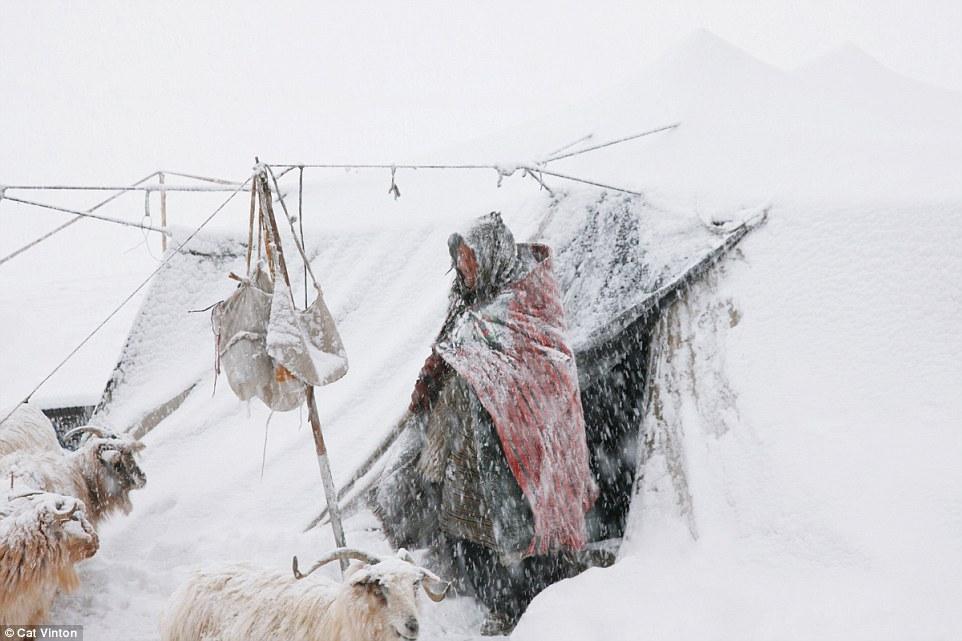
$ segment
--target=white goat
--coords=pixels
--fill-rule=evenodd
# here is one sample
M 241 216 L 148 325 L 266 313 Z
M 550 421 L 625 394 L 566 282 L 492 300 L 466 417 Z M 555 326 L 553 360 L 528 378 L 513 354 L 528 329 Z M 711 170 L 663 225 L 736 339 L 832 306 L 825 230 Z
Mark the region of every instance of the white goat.
M 0 428 L 0 479 L 13 478 L 25 486 L 76 497 L 85 504 L 90 519 L 96 527 L 107 516 L 119 510 L 128 513 L 132 507 L 129 496 L 130 491 L 145 486 L 146 478 L 134 458 L 144 447 L 141 442 L 125 435 L 121 436 L 94 426 L 79 427 L 65 434 L 64 439 L 84 431 L 91 434 L 74 453 L 60 447 L 53 425 L 40 411 L 25 403 Z
M 246 641 L 266 639 L 285 639 L 293 641 L 414 641 L 419 633 L 417 592 L 421 587 L 433 601 L 443 600 L 449 586 L 430 571 L 415 565 L 406 550 L 400 549 L 397 556 L 377 557 L 354 549 L 338 548 L 320 560 L 305 574 L 299 573 L 295 556 L 293 575 L 247 564 L 233 564 L 197 572 L 173 594 L 161 622 L 161 641 L 197 641 L 202 638 L 222 641 Z M 350 564 L 342 583 L 308 576 L 322 565 L 340 559 L 356 559 L 362 562 Z
M 0 426 L 0 458 L 11 453 L 21 451 L 55 451 L 61 449 L 56 433 L 51 422 L 37 406 L 27 403 L 22 403 L 14 411 Z M 6 416 L 6 411 L 0 416 Z
M 5 503 L 0 504 L 0 625 L 35 625 L 43 621 L 46 611 L 58 589 L 73 590 L 79 583 L 74 567 L 75 563 L 92 556 L 97 551 L 99 543 L 95 530 L 85 516 L 83 504 L 75 498 L 44 492 L 29 492 L 11 495 Z

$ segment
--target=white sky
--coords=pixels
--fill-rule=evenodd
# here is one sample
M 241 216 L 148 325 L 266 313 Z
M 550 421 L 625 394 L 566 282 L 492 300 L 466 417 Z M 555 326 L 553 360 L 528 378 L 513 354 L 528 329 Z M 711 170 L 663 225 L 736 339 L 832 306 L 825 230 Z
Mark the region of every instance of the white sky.
M 629 77 L 696 28 L 707 28 L 765 61 L 790 68 L 849 40 L 901 73 L 962 92 L 962 4 L 956 1 L 842 0 L 809 2 L 673 0 L 669 2 L 299 3 L 164 3 L 160 2 L 6 3 L 0 8 L 0 69 L 2 142 L 0 146 L 0 182 L 126 182 L 161 166 L 228 176 L 244 175 L 255 153 L 274 161 L 298 162 L 337 159 L 394 161 L 489 133 L 563 107 Z

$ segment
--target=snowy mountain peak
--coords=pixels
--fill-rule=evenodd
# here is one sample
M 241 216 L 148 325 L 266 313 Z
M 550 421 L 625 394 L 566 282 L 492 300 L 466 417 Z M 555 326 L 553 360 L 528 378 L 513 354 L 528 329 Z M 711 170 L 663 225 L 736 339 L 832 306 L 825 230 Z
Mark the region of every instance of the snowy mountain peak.
M 888 67 L 864 50 L 849 42 L 811 61 L 795 70 L 791 75 L 806 84 L 847 100 L 857 100 L 875 110 L 897 115 L 898 119 L 936 122 L 936 129 L 947 129 L 959 133 L 958 111 L 962 106 L 962 96 L 956 93 L 904 75 Z
M 764 70 L 770 72 L 777 70 L 709 30 L 701 29 L 693 32 L 659 58 L 653 67 L 663 72 L 670 71 L 688 74 L 699 72 L 710 72 L 753 69 Z
M 840 80 L 851 79 L 877 78 L 879 79 L 896 77 L 906 79 L 884 65 L 877 59 L 853 43 L 847 42 L 827 53 L 818 57 L 799 67 L 796 73 L 808 77 L 823 76 L 835 77 Z

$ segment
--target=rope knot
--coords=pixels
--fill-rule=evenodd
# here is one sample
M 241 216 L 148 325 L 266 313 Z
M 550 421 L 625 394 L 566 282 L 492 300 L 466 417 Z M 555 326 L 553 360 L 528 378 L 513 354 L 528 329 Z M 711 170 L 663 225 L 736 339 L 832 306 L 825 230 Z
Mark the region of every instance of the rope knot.
M 393 195 L 394 199 L 397 200 L 401 195 L 400 191 L 397 185 L 395 180 L 397 167 L 391 166 L 391 184 L 388 191 L 389 194 Z
M 497 186 L 499 189 L 502 185 L 503 179 L 512 176 L 519 168 L 518 164 L 511 166 L 495 166 L 494 168 L 498 175 Z

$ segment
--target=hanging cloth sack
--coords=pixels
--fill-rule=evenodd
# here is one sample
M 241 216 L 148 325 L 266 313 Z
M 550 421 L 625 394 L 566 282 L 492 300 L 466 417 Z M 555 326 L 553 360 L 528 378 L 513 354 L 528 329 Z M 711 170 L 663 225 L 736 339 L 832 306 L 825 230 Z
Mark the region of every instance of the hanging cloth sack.
M 230 387 L 242 401 L 257 396 L 273 411 L 288 411 L 299 407 L 306 398 L 308 386 L 322 386 L 340 379 L 348 371 L 348 361 L 334 321 L 326 305 L 304 249 L 294 235 L 294 242 L 314 283 L 316 294 L 314 302 L 303 311 L 295 309 L 289 283 L 289 275 L 273 210 L 266 173 L 262 172 L 252 184 L 247 259 L 248 279 L 232 273 L 230 277 L 240 282 L 234 293 L 213 308 L 212 323 L 216 346 L 216 374 L 225 369 Z M 261 205 L 257 218 L 258 240 L 258 256 L 265 249 L 267 262 L 258 260 L 254 269 L 250 269 L 255 227 L 255 203 L 259 198 Z
M 334 321 L 319 290 L 314 301 L 306 310 L 300 311 L 295 308 L 290 290 L 282 280 L 275 283 L 271 305 L 266 342 L 267 353 L 274 363 L 305 384 L 313 386 L 324 386 L 341 378 L 348 370 L 347 358 Z
M 348 371 L 348 362 L 335 323 L 320 293 L 305 311 L 294 309 L 289 289 L 284 282 L 273 283 L 264 263 L 260 261 L 249 279 L 243 279 L 230 297 L 215 306 L 212 315 L 218 362 L 217 373 L 223 370 L 234 393 L 243 401 L 256 397 L 274 411 L 287 411 L 297 408 L 305 399 L 307 385 L 322 386 L 340 379 Z

